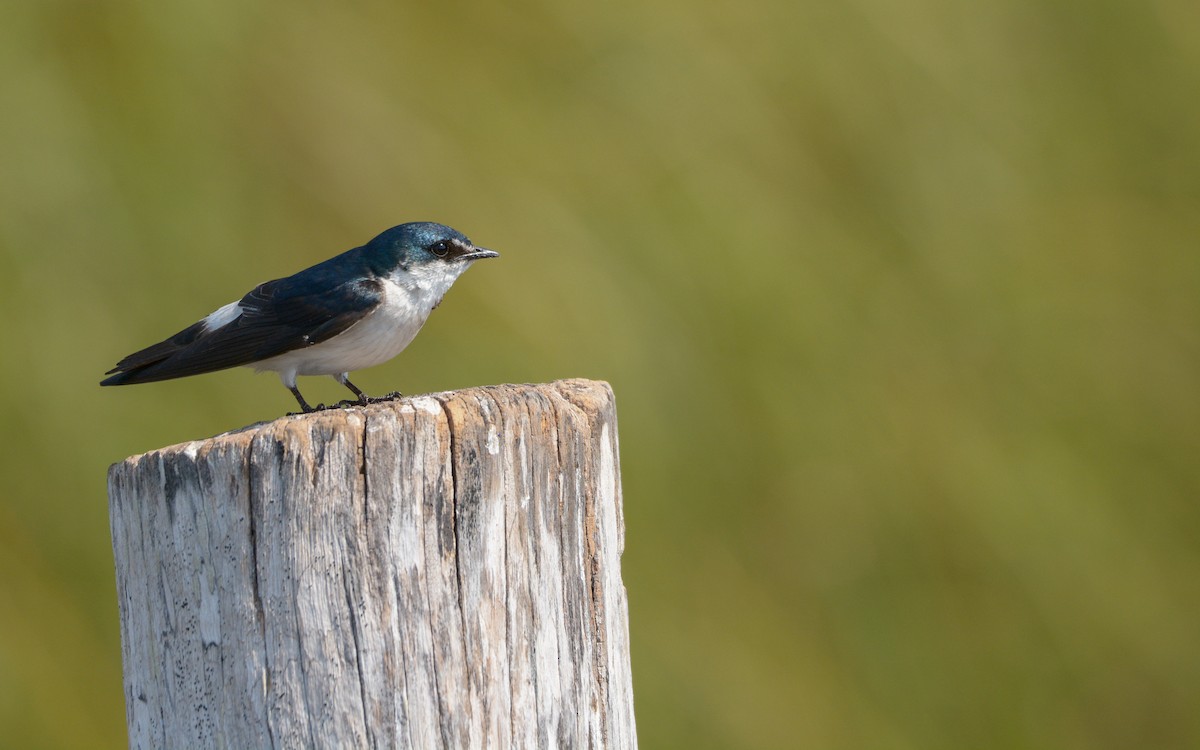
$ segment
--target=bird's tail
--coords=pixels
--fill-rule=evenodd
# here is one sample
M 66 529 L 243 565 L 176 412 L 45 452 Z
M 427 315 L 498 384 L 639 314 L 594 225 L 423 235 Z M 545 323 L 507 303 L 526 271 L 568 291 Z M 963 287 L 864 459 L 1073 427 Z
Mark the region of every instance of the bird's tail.
M 165 366 L 168 360 L 197 339 L 205 330 L 205 321 L 200 321 L 169 338 L 125 357 L 112 369 L 105 373 L 108 377 L 101 381 L 100 386 L 126 385 L 166 380 L 181 377 L 192 373 L 184 372 Z
M 155 377 L 152 372 L 152 364 L 125 371 L 110 371 L 109 376 L 100 382 L 100 386 L 111 386 L 136 384 L 168 379 L 173 376 Z

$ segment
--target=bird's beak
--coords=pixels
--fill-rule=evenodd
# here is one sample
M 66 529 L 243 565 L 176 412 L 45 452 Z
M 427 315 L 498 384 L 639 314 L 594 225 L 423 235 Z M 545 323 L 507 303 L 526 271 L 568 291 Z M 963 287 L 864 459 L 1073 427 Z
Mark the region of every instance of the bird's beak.
M 486 258 L 492 258 L 499 257 L 499 253 L 489 249 L 484 248 L 474 247 L 470 252 L 466 253 L 459 257 L 460 260 L 474 260 Z

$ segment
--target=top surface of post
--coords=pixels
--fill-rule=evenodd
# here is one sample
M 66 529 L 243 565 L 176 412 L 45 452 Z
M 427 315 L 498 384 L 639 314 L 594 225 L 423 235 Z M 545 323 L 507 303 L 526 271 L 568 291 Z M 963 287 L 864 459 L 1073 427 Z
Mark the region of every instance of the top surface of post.
M 136 463 L 146 455 L 194 452 L 219 445 L 227 447 L 238 444 L 250 444 L 256 436 L 264 432 L 294 424 L 312 423 L 336 423 L 354 414 L 365 416 L 395 410 L 442 410 L 449 401 L 457 397 L 485 395 L 491 392 L 538 392 L 558 395 L 586 413 L 594 416 L 606 409 L 615 409 L 614 395 L 608 382 L 577 378 L 560 380 L 542 384 L 505 384 L 475 387 L 420 395 L 362 405 L 329 408 L 309 413 L 291 414 L 228 431 L 211 437 L 183 442 L 132 455 L 111 465 L 109 473 L 126 463 Z

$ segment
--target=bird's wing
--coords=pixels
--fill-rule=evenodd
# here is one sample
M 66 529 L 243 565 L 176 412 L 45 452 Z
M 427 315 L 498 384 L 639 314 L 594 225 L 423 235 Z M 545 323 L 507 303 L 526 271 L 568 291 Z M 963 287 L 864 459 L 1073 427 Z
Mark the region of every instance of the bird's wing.
M 298 284 L 292 277 L 263 283 L 239 301 L 240 316 L 224 325 L 210 330 L 206 321 L 200 321 L 166 340 L 128 356 L 119 362 L 102 385 L 132 384 L 184 377 L 249 364 L 322 342 L 344 331 L 367 315 L 383 300 L 382 283 L 371 278 L 331 286 L 319 291 Z

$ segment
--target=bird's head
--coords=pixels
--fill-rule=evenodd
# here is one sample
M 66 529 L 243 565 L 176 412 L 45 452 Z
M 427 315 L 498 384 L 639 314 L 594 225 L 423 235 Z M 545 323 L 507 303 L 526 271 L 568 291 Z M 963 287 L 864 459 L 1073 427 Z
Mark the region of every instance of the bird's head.
M 370 263 L 379 272 L 386 275 L 403 274 L 424 285 L 447 287 L 476 260 L 498 257 L 498 252 L 476 246 L 464 235 L 451 227 L 431 222 L 413 222 L 396 226 L 381 233 L 364 247 Z

